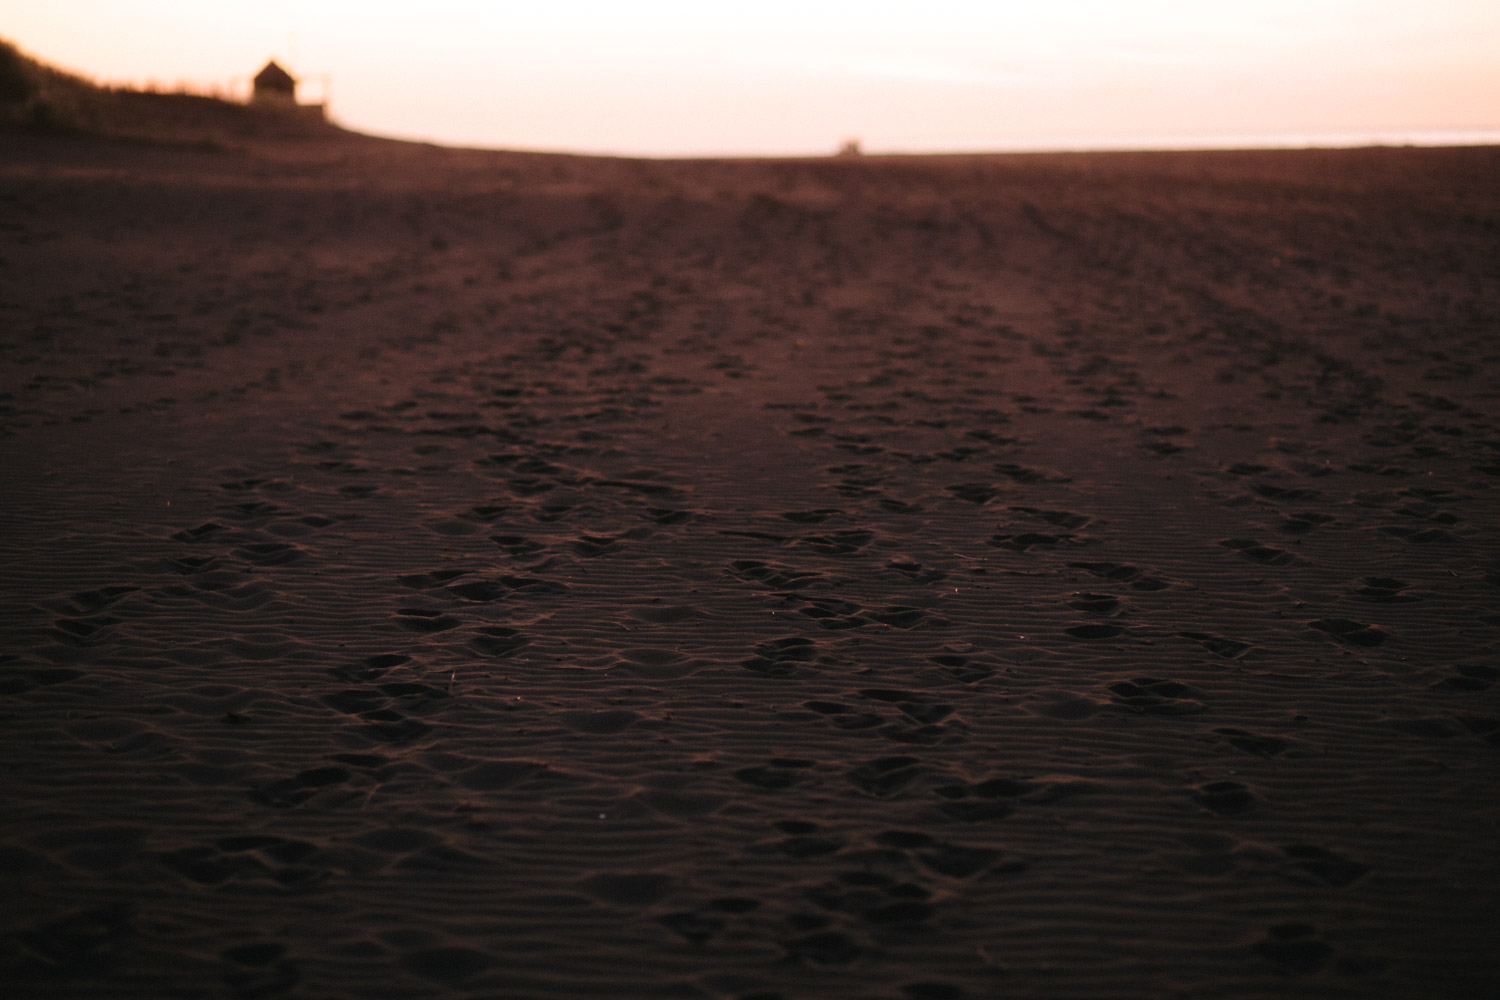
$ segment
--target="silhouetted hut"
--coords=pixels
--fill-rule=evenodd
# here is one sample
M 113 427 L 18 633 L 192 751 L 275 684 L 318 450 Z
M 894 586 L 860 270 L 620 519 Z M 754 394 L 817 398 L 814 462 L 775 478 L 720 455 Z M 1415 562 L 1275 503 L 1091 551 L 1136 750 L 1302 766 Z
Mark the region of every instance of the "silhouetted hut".
M 252 99 L 257 102 L 295 105 L 297 80 L 272 59 L 253 79 Z

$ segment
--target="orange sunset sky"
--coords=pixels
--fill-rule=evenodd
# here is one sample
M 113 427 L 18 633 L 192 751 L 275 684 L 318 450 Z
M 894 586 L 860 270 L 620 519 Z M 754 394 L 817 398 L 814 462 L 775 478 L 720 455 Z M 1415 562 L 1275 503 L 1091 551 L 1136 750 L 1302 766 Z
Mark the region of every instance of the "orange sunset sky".
M 454 144 L 648 155 L 828 153 L 844 139 L 860 138 L 868 151 L 923 151 L 1156 144 L 1228 144 L 1271 136 L 1407 136 L 1447 129 L 1500 134 L 1500 8 L 1496 0 L 1048 0 L 926 0 L 919 2 L 780 0 L 718 4 L 681 0 L 512 2 L 281 0 L 228 4 L 178 0 L 0 0 L 0 34 L 33 56 L 102 82 L 237 90 L 271 56 L 304 78 L 304 99 L 328 98 L 333 119 L 361 131 Z

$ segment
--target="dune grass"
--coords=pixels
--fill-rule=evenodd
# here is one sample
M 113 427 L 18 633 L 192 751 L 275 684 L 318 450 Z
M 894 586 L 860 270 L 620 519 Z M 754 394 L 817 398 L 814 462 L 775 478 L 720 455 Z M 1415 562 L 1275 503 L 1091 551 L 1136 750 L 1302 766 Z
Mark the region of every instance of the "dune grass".
M 310 137 L 338 130 L 317 115 L 298 109 L 257 106 L 183 91 L 165 92 L 102 85 L 50 66 L 25 54 L 12 43 L 0 38 L 0 129 L 44 135 L 80 135 L 209 148 L 226 147 L 244 139 Z

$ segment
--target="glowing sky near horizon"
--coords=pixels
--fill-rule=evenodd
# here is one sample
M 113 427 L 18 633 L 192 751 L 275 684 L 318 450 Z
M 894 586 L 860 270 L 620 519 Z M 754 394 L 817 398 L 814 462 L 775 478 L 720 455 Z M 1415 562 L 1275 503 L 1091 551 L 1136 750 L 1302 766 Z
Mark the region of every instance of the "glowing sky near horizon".
M 34 57 L 102 82 L 239 86 L 271 56 L 305 78 L 304 97 L 317 99 L 327 78 L 332 118 L 358 131 L 456 144 L 649 155 L 820 153 L 857 136 L 870 151 L 969 149 L 1140 138 L 1500 128 L 1500 4 L 1492 0 L 1057 0 L 883 0 L 773 0 L 715 4 L 682 0 L 554 0 L 549 4 L 437 0 L 418 3 L 375 0 L 261 0 L 253 4 L 209 4 L 191 0 L 0 0 L 0 34 Z

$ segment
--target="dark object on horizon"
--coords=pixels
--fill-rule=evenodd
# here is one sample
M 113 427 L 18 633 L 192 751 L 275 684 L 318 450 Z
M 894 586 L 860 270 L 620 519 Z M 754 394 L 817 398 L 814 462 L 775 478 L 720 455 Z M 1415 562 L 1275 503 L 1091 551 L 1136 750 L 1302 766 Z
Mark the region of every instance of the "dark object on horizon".
M 271 59 L 253 79 L 252 100 L 258 103 L 262 102 L 295 105 L 297 80 L 275 61 Z
M 296 110 L 315 118 L 323 118 L 326 114 L 327 77 L 323 78 L 325 102 L 304 104 L 298 103 L 296 91 L 299 81 L 273 59 L 268 62 L 252 80 L 251 104 L 272 108 Z

